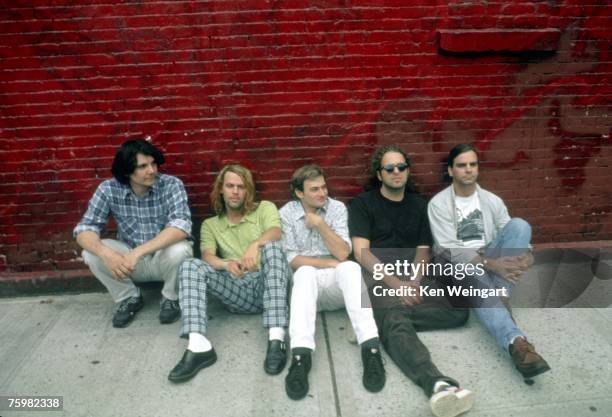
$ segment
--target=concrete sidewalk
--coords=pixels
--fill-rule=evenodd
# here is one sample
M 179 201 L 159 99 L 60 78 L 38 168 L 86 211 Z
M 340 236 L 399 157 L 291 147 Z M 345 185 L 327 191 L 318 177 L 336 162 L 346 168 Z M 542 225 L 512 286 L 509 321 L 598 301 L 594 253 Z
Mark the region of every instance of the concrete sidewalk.
M 148 289 L 144 293 L 147 304 L 128 328 L 115 330 L 111 324 L 113 305 L 108 295 L 104 293 L 0 299 L 0 395 L 61 395 L 64 399 L 64 410 L 47 413 L 0 411 L 0 416 L 62 415 L 67 416 L 211 416 L 311 416 L 431 416 L 426 398 L 419 388 L 404 377 L 386 354 L 387 383 L 382 393 L 370 394 L 361 385 L 362 371 L 359 348 L 348 341 L 350 326 L 345 311 L 321 314 L 318 321 L 317 344 L 310 380 L 310 394 L 302 401 L 291 401 L 284 392 L 285 372 L 273 378 L 264 373 L 262 366 L 266 340 L 259 316 L 231 315 L 217 302 L 211 306 L 210 337 L 219 355 L 219 361 L 185 384 L 176 385 L 167 381 L 168 373 L 180 358 L 187 344 L 178 337 L 180 322 L 161 326 L 157 320 L 159 291 Z M 552 371 L 538 378 L 533 386 L 525 384 L 504 353 L 500 351 L 472 316 L 466 328 L 421 333 L 439 368 L 476 393 L 476 404 L 468 416 L 612 416 L 612 308 L 567 309 L 515 309 L 515 318 L 551 365 Z

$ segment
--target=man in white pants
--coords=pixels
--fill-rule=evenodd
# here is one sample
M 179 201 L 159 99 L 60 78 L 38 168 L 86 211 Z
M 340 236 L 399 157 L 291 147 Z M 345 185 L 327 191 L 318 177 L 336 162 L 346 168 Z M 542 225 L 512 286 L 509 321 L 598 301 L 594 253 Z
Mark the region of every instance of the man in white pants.
M 291 266 L 294 271 L 289 328 L 292 352 L 292 361 L 285 383 L 287 395 L 295 400 L 305 397 L 308 392 L 308 373 L 311 367 L 311 354 L 315 349 L 315 324 L 317 311 L 335 310 L 345 306 L 362 350 L 362 359 L 364 368 L 363 386 L 371 392 L 381 391 L 385 383 L 385 375 L 379 347 L 378 332 L 371 308 L 361 308 L 361 270 L 358 264 L 347 259 L 351 252 L 351 243 L 348 232 L 348 211 L 342 202 L 329 198 L 323 170 L 315 165 L 307 165 L 296 170 L 290 183 L 290 189 L 294 200 L 286 204 L 280 211 L 283 235 L 282 242 Z

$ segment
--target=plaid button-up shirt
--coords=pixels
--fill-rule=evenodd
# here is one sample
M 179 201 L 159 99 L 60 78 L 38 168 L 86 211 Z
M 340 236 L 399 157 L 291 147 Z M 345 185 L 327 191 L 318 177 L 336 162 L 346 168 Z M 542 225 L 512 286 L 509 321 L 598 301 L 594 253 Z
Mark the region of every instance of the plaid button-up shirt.
M 117 238 L 132 248 L 136 247 L 154 238 L 166 227 L 176 227 L 191 236 L 192 223 L 186 191 L 181 180 L 175 177 L 163 174 L 158 174 L 154 184 L 149 189 L 144 197 L 140 198 L 135 195 L 129 185 L 121 184 L 115 179 L 106 180 L 100 184 L 91 199 L 87 210 L 73 232 L 74 237 L 84 231 L 92 231 L 100 235 L 108 221 L 111 214 L 118 225 Z

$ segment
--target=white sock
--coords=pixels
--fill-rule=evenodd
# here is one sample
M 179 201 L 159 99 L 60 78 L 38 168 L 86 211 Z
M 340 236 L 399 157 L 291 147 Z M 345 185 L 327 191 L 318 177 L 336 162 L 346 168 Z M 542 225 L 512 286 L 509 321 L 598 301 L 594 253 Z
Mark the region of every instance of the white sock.
M 451 386 L 447 382 L 440 380 L 436 382 L 433 388 L 433 392 L 436 393 L 441 391 Z
M 269 340 L 279 340 L 283 341 L 285 338 L 285 329 L 281 327 L 271 327 L 269 330 Z
M 188 345 L 187 349 L 195 353 L 199 353 L 208 351 L 212 349 L 212 346 L 209 340 L 203 335 L 195 332 L 189 333 L 189 338 Z

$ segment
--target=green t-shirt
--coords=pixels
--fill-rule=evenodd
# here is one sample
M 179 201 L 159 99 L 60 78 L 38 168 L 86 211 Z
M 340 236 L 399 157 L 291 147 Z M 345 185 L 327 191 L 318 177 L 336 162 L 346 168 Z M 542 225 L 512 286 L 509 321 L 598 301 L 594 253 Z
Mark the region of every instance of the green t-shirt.
M 271 201 L 261 201 L 255 210 L 243 217 L 238 224 L 234 224 L 230 223 L 225 215 L 219 216 L 215 216 L 204 221 L 201 227 L 201 251 L 208 250 L 214 253 L 222 259 L 233 260 L 237 260 L 241 258 L 250 243 L 259 238 L 264 232 L 272 227 L 281 227 L 280 217 L 276 207 Z

